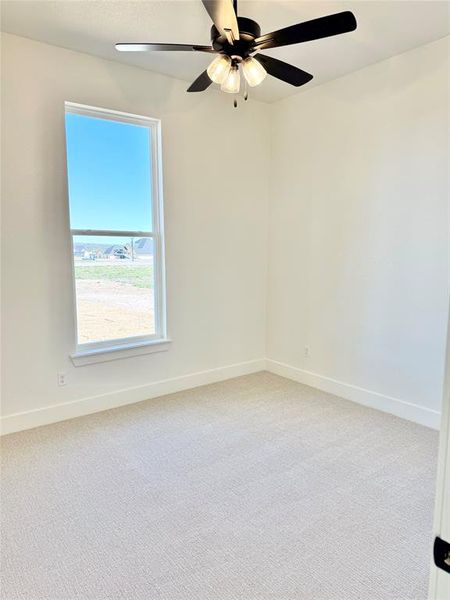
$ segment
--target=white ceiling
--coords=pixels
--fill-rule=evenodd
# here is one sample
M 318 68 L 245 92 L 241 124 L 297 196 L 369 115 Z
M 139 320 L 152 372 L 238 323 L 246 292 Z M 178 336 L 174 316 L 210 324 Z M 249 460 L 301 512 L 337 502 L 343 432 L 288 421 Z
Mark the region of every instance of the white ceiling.
M 188 52 L 118 53 L 114 48 L 114 43 L 138 41 L 208 44 L 211 22 L 200 0 L 144 0 L 132 1 L 110 0 L 3 0 L 1 4 L 2 16 L 2 30 L 26 37 L 173 76 L 190 83 L 203 71 L 211 60 L 211 55 Z M 442 1 L 371 1 L 335 2 L 286 0 L 241 0 L 238 4 L 238 14 L 249 17 L 259 22 L 264 33 L 310 19 L 344 10 L 353 10 L 358 22 L 358 30 L 343 35 L 282 48 L 264 51 L 268 54 L 291 63 L 313 74 L 314 78 L 303 90 L 450 34 L 449 3 Z M 273 102 L 300 90 L 269 77 L 251 93 L 258 100 Z

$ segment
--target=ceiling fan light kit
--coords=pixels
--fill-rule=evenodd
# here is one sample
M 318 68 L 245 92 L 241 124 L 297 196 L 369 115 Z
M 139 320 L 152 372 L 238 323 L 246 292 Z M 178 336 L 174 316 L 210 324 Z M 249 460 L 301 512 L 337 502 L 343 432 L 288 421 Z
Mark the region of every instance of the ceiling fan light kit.
M 222 91 L 232 94 L 240 93 L 240 66 L 248 86 L 254 87 L 262 83 L 267 74 L 296 87 L 306 84 L 314 77 L 299 68 L 259 52 L 263 50 L 310 41 L 354 31 L 358 25 L 352 12 L 346 11 L 322 17 L 294 25 L 263 35 L 258 23 L 249 18 L 237 16 L 237 2 L 230 0 L 201 0 L 213 23 L 211 30 L 211 46 L 183 44 L 127 43 L 115 44 L 118 51 L 192 51 L 218 54 L 207 68 L 188 88 L 187 92 L 200 92 L 205 90 L 213 83 L 220 85 Z

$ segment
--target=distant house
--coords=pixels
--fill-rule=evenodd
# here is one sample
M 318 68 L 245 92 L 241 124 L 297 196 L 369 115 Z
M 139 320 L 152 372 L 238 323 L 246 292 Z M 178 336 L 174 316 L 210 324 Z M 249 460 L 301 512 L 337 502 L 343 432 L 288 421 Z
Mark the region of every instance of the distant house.
M 90 243 L 80 243 L 76 242 L 78 243 L 74 243 L 73 250 L 73 254 L 75 258 L 86 260 L 94 260 L 98 259 L 103 258 L 105 249 L 107 246 L 106 244 Z
M 83 260 L 95 260 L 97 257 L 97 252 L 93 248 L 88 245 L 84 244 L 74 244 L 73 251 L 74 257 L 79 258 Z
M 84 260 L 95 260 L 97 257 L 95 251 L 90 251 L 92 250 L 85 249 L 83 253 L 82 258 Z
M 85 248 L 84 244 L 75 243 L 73 247 L 73 253 L 75 257 L 80 258 L 83 256 L 85 249 Z
M 137 256 L 145 257 L 149 257 L 153 256 L 153 238 L 141 238 L 136 240 L 134 244 L 134 251 Z
M 104 254 L 105 257 L 111 259 L 126 259 L 130 258 L 130 250 L 127 246 L 121 245 L 116 244 L 108 247 L 105 249 Z

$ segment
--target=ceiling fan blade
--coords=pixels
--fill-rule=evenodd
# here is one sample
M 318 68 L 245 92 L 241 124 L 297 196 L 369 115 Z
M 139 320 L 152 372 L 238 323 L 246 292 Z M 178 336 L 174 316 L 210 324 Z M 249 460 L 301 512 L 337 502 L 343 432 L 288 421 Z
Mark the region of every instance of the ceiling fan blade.
M 344 33 L 355 30 L 357 26 L 356 19 L 352 12 L 348 11 L 342 12 L 301 23 L 273 32 L 263 35 L 255 40 L 255 49 L 259 50 L 277 47 L 319 39 Z
M 212 47 L 208 46 L 184 44 L 170 44 L 148 43 L 117 43 L 115 46 L 116 50 L 120 51 L 129 52 L 154 51 L 194 51 L 215 53 L 216 51 Z
M 239 40 L 239 29 L 236 14 L 232 0 L 202 0 L 203 5 L 211 18 L 214 24 L 221 34 L 229 37 L 230 29 L 234 39 Z
M 257 54 L 252 57 L 259 61 L 269 74 L 278 79 L 297 87 L 298 87 L 307 83 L 314 77 L 312 75 L 294 66 L 269 56 L 261 54 Z
M 187 90 L 187 92 L 200 92 L 206 90 L 210 86 L 212 82 L 208 75 L 206 69 L 191 85 Z

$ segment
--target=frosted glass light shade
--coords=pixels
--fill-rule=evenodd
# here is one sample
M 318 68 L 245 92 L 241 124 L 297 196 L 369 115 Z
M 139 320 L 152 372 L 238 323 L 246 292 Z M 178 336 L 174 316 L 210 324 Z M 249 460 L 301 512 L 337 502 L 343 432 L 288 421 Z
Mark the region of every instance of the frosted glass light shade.
M 227 77 L 221 86 L 221 90 L 228 93 L 238 93 L 240 88 L 240 75 L 239 70 L 237 66 L 233 66 L 230 71 Z
M 263 81 L 267 74 L 267 72 L 264 68 L 259 61 L 251 57 L 247 57 L 242 63 L 243 72 L 248 84 L 252 87 L 259 85 Z
M 219 55 L 210 64 L 207 69 L 207 73 L 209 77 L 214 83 L 221 84 L 225 81 L 230 71 L 232 62 L 230 58 L 226 55 Z

